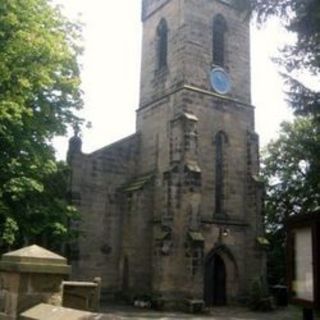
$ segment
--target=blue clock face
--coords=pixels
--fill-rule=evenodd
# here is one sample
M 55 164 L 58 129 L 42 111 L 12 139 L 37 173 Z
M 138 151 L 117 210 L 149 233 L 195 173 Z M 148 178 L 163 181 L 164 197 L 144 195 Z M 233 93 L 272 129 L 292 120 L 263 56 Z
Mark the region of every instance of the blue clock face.
M 212 70 L 210 76 L 211 85 L 214 90 L 218 93 L 223 95 L 228 93 L 230 91 L 231 87 L 231 82 L 229 77 L 227 73 L 222 68 L 218 67 L 213 69 Z

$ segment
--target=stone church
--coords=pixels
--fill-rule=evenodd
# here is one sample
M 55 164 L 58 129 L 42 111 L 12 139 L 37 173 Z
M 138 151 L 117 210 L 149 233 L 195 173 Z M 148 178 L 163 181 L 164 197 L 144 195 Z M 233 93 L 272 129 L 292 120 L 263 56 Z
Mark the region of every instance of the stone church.
M 146 294 L 160 297 L 165 301 L 172 302 L 187 299 L 203 299 L 208 306 L 242 301 L 247 297 L 253 279 L 265 274 L 265 261 L 263 249 L 259 243 L 263 234 L 261 210 L 263 187 L 259 181 L 259 147 L 254 125 L 254 108 L 251 104 L 250 81 L 250 38 L 249 23 L 233 5 L 231 0 L 143 0 L 142 15 L 143 31 L 140 104 L 137 112 L 136 133 L 90 154 L 81 152 L 81 140 L 76 134 L 69 142 L 68 160 L 72 168 L 71 189 L 72 199 L 82 215 L 82 221 L 78 227 L 84 233 L 72 247 L 72 261 L 75 274 L 85 279 L 102 276 L 104 293 L 109 296 L 123 294 L 132 296 Z

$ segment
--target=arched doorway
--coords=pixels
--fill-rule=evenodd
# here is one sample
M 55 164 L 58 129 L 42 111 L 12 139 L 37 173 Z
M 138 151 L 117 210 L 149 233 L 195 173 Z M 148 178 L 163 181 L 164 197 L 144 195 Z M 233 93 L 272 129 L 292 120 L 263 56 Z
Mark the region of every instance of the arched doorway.
M 227 300 L 227 272 L 225 264 L 223 258 L 219 254 L 215 253 L 216 254 L 209 255 L 206 261 L 205 270 L 205 284 L 204 299 L 207 306 L 222 306 L 226 304 Z

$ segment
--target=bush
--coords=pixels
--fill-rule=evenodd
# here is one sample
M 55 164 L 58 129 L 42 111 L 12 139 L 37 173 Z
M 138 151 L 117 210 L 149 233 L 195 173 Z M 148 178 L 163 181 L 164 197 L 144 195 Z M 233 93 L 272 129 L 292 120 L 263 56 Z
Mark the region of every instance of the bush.
M 273 297 L 269 295 L 267 288 L 267 287 L 264 283 L 260 278 L 257 278 L 252 281 L 250 294 L 249 305 L 250 309 L 256 311 L 269 311 L 274 310 L 274 304 Z

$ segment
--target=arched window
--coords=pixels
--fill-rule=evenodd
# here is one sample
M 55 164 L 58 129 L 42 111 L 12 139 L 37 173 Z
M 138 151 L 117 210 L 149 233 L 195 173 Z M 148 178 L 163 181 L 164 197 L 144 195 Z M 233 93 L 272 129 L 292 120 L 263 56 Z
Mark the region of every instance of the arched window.
M 227 135 L 222 131 L 219 131 L 215 137 L 216 156 L 215 159 L 216 160 L 215 165 L 215 210 L 216 214 L 223 214 L 224 212 L 223 204 L 224 192 L 224 172 L 225 162 L 224 164 L 225 156 L 225 147 L 228 141 Z
M 213 24 L 213 64 L 220 66 L 223 66 L 225 62 L 225 34 L 227 30 L 227 25 L 225 20 L 223 16 L 219 14 L 219 15 L 215 16 Z
M 167 62 L 168 42 L 168 30 L 167 23 L 165 19 L 161 19 L 161 20 L 157 28 L 157 50 L 158 68 L 159 70 L 167 66 Z

